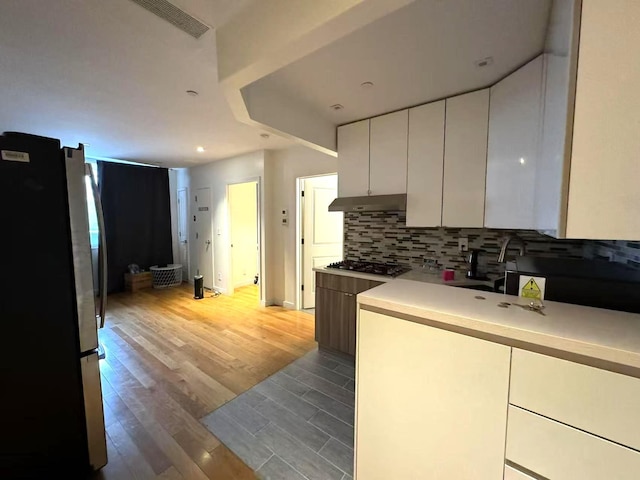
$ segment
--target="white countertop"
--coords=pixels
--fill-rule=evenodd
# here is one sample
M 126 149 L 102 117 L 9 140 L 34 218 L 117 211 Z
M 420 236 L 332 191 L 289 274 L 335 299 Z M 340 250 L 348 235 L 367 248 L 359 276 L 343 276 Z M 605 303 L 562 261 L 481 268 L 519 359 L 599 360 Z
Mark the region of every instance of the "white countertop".
M 436 275 L 425 272 L 419 269 L 413 269 L 397 277 L 389 277 L 381 275 L 370 274 L 324 267 L 317 267 L 312 270 L 318 272 L 351 277 L 382 282 L 388 282 L 400 280 L 410 280 L 420 282 L 444 285 L 456 286 L 461 285 L 488 285 L 493 286 L 493 280 L 471 280 L 464 278 L 456 278 L 451 281 L 443 281 L 441 273 Z M 460 276 L 458 271 L 455 275 Z
M 357 295 L 359 304 L 466 329 L 493 336 L 497 336 L 537 346 L 549 348 L 640 369 L 640 315 L 549 301 L 544 302 L 544 316 L 515 306 L 501 308 L 496 305 L 501 302 L 528 304 L 525 300 L 514 296 L 460 288 L 448 288 L 444 286 L 401 279 L 397 279 Z M 486 300 L 477 300 L 475 296 L 482 296 Z

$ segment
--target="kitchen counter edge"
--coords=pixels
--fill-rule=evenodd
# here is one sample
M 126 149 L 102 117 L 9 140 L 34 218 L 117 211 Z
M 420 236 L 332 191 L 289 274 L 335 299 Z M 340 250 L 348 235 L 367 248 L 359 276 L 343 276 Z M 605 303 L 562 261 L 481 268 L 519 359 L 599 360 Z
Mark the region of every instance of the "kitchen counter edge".
M 360 308 L 396 316 L 402 319 L 458 332 L 515 347 L 564 358 L 640 378 L 640 315 L 557 302 L 545 302 L 544 316 L 518 307 L 513 304 L 526 304 L 525 300 L 519 297 L 495 293 L 481 292 L 460 288 L 445 288 L 441 285 L 398 279 L 359 294 L 357 298 Z M 506 308 L 498 307 L 502 301 L 512 304 Z

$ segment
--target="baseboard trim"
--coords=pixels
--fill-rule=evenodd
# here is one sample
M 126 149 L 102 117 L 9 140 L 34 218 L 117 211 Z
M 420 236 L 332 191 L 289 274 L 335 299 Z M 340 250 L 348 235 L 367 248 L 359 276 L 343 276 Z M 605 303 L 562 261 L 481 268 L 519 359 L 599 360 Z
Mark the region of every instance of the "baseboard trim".
M 282 305 L 284 308 L 289 309 L 295 309 L 295 305 L 293 302 L 285 301 L 284 301 Z

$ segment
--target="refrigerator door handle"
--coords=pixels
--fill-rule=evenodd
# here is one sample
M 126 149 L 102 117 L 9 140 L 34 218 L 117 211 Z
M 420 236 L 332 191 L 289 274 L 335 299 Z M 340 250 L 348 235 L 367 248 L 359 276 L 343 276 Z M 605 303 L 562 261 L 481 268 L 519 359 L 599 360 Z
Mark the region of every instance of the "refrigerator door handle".
M 106 235 L 102 203 L 100 197 L 100 193 L 90 164 L 85 164 L 85 171 L 90 180 L 95 206 L 99 230 L 99 243 L 98 254 L 99 272 L 98 276 L 99 280 L 99 291 L 100 303 L 99 310 L 100 328 L 104 328 L 107 296 L 107 258 Z

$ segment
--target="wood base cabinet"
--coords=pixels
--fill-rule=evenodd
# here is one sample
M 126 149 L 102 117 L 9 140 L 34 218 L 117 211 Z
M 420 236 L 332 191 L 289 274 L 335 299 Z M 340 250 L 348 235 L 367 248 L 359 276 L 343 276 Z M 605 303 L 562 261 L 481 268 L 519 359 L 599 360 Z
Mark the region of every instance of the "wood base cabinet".
M 352 355 L 355 355 L 356 315 L 356 294 L 332 290 L 316 286 L 316 340 L 320 346 Z
M 327 273 L 316 272 L 316 291 L 315 338 L 321 348 L 326 348 L 354 356 L 356 351 L 356 327 L 357 305 L 357 294 L 382 284 L 383 282 Z
M 359 313 L 356 367 L 356 445 L 355 478 L 364 480 L 415 479 L 497 480 L 503 478 L 511 347 L 360 309 Z

